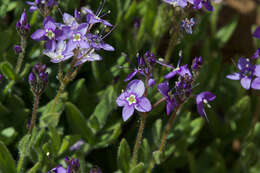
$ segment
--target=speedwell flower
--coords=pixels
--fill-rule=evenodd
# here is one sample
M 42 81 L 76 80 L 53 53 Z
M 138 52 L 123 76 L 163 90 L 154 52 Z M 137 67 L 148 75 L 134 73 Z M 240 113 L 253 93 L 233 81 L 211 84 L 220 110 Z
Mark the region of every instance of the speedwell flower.
M 196 98 L 197 110 L 200 115 L 206 118 L 206 119 L 208 122 L 208 118 L 205 112 L 205 108 L 204 110 L 203 104 L 206 104 L 209 108 L 211 107 L 208 102 L 211 101 L 213 101 L 216 97 L 217 96 L 212 93 L 207 91 L 206 91 L 204 92 L 203 92 L 197 95 Z
M 243 58 L 243 57 L 238 60 L 237 68 L 239 69 L 239 72 L 236 72 L 232 74 L 225 76 L 229 79 L 234 80 L 240 80 L 240 82 L 243 88 L 247 90 L 251 87 L 254 89 L 258 89 L 259 87 L 259 83 L 256 81 L 254 81 L 254 77 L 260 77 L 260 65 L 255 65 L 251 63 L 249 58 Z
M 188 19 L 188 18 L 185 19 L 181 21 L 181 26 L 188 34 L 192 34 L 193 31 L 192 30 L 193 25 L 195 25 L 195 20 L 192 18 Z
M 52 51 L 54 51 L 56 46 L 56 40 L 60 40 L 64 39 L 61 37 L 63 35 L 62 30 L 61 31 L 58 27 L 57 29 L 56 22 L 50 17 L 46 17 L 44 20 L 43 25 L 43 29 L 39 29 L 32 34 L 31 37 L 33 40 L 40 41 L 45 40 L 47 41 L 45 45 L 46 49 Z
M 133 114 L 135 109 L 140 112 L 147 112 L 151 111 L 152 107 L 150 102 L 147 98 L 143 96 L 145 91 L 145 87 L 144 83 L 140 80 L 132 80 L 128 85 L 125 91 L 118 97 L 116 101 L 118 106 L 123 107 L 124 107 L 123 110 L 122 114 L 123 118 L 124 121 L 128 120 Z

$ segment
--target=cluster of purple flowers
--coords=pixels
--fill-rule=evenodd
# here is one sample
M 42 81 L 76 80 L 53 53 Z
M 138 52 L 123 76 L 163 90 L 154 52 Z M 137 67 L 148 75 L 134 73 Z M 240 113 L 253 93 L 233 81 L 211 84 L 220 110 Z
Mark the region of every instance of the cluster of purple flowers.
M 33 68 L 31 73 L 29 75 L 28 80 L 31 87 L 33 93 L 37 95 L 41 95 L 45 90 L 47 88 L 48 80 L 48 72 L 46 72 L 46 65 L 42 65 L 39 63 L 37 63 Z
M 197 10 L 202 8 L 204 6 L 208 11 L 212 11 L 214 10 L 212 5 L 211 4 L 210 0 L 162 0 L 165 2 L 171 5 L 176 6 L 180 6 L 181 8 L 185 8 L 189 4 L 193 5 L 193 8 Z
M 195 57 L 191 66 L 192 72 L 189 69 L 187 64 L 180 66 L 181 54 L 178 64 L 176 68 L 163 62 L 162 60 L 157 60 L 154 55 L 147 52 L 143 57 L 139 57 L 138 62 L 138 67 L 134 71 L 129 74 L 125 81 L 130 81 L 125 91 L 117 98 L 116 102 L 120 107 L 124 107 L 122 112 L 123 120 L 126 121 L 133 113 L 135 109 L 140 112 L 147 112 L 151 111 L 152 107 L 150 101 L 143 95 L 148 91 L 146 91 L 149 86 L 149 80 L 152 80 L 153 86 L 156 82 L 152 77 L 152 69 L 155 64 L 159 64 L 173 70 L 164 77 L 166 81 L 161 83 L 157 85 L 158 90 L 163 96 L 166 103 L 166 111 L 168 115 L 177 108 L 176 107 L 185 102 L 192 94 L 192 89 L 196 86 L 195 80 L 198 75 L 203 62 L 201 57 Z M 197 95 L 196 100 L 198 112 L 201 116 L 204 116 L 208 121 L 203 105 L 204 103 L 209 106 L 208 102 L 214 100 L 216 96 L 212 93 L 207 91 L 201 93 Z M 146 87 L 142 80 L 131 80 L 137 73 L 146 78 Z M 177 79 L 174 87 L 170 87 L 170 79 Z
M 59 165 L 48 172 L 49 173 L 75 173 L 79 170 L 80 166 L 79 160 L 77 159 L 70 158 L 70 160 L 66 155 L 65 160 L 65 162 L 67 166 L 67 168 L 66 169 L 60 165 Z
M 55 4 L 56 6 L 57 2 L 58 1 L 52 0 L 36 0 L 33 2 L 28 1 L 26 2 L 29 6 L 30 5 L 29 11 L 32 12 L 36 11 L 37 10 L 44 16 L 48 16 L 52 10 Z
M 20 20 L 18 20 L 16 24 L 16 28 L 18 32 L 21 36 L 26 36 L 28 33 L 30 29 L 30 25 L 27 20 L 27 17 L 25 9 L 20 18 Z
M 102 49 L 108 51 L 114 51 L 114 48 L 110 45 L 105 43 L 104 40 L 111 32 L 104 34 L 104 30 L 98 34 L 93 34 L 90 32 L 95 24 L 100 23 L 104 25 L 104 28 L 113 26 L 110 23 L 100 18 L 107 14 L 107 13 L 100 16 L 101 11 L 102 13 L 102 7 L 95 15 L 89 8 L 83 7 L 80 12 L 76 9 L 73 16 L 67 13 L 63 13 L 63 23 L 57 23 L 53 18 L 49 16 L 45 17 L 43 24 L 43 28 L 36 31 L 31 35 L 31 39 L 38 41 L 45 41 L 45 47 L 44 54 L 51 58 L 51 62 L 58 63 L 69 59 L 75 55 L 77 59 L 75 63 L 76 66 L 81 64 L 87 61 L 95 61 L 102 60 L 102 57 L 98 55 L 95 51 Z M 35 5 L 30 7 L 36 10 Z
M 240 80 L 240 82 L 243 88 L 247 90 L 251 88 L 256 89 L 260 89 L 260 65 L 256 65 L 252 62 L 259 58 L 260 53 L 260 49 L 256 49 L 258 50 L 254 53 L 254 55 L 249 58 L 245 58 L 243 57 L 239 58 L 237 65 L 239 72 L 236 72 L 232 74 L 225 76 L 229 79 L 234 80 Z

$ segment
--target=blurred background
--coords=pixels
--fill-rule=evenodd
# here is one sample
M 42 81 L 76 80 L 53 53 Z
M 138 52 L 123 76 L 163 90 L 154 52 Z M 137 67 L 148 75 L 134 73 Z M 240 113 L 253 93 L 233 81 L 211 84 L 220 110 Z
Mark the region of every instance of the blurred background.
M 15 79 L 15 85 L 11 84 L 12 79 L 5 78 L 0 84 L 0 139 L 8 148 L 14 160 L 17 160 L 24 144 L 20 141 L 27 132 L 26 125 L 30 118 L 33 99 L 27 79 L 30 70 L 36 62 L 47 64 L 50 76 L 48 90 L 41 96 L 38 125 L 38 135 L 29 150 L 26 164 L 29 171 L 44 172 L 62 162 L 65 155 L 72 155 L 81 159 L 81 172 L 87 172 L 95 164 L 105 173 L 120 172 L 117 154 L 120 141 L 124 138 L 128 141 L 131 150 L 133 148 L 141 117 L 137 113 L 127 122 L 122 121 L 121 108 L 117 107 L 115 100 L 127 84 L 123 80 L 135 67 L 137 63 L 137 52 L 141 55 L 148 51 L 154 53 L 157 58 L 163 58 L 171 64 L 176 65 L 179 58 L 178 54 L 181 49 L 184 55 L 181 64 L 190 64 L 195 56 L 202 56 L 204 61 L 198 81 L 199 85 L 194 90 L 194 95 L 204 91 L 210 91 L 216 94 L 216 99 L 212 103 L 212 108 L 206 110 L 209 120 L 209 124 L 196 112 L 196 103 L 194 98 L 187 102 L 176 119 L 168 139 L 164 157 L 160 165 L 156 165 L 153 172 L 174 173 L 210 173 L 260 173 L 260 125 L 259 121 L 260 109 L 260 91 L 252 90 L 246 91 L 241 87 L 240 82 L 228 80 L 225 76 L 237 70 L 232 61 L 237 61 L 239 57 L 251 57 L 260 45 L 260 41 L 253 38 L 252 34 L 256 27 L 260 25 L 260 6 L 258 0 L 213 0 L 214 12 L 209 12 L 205 10 L 195 11 L 190 7 L 183 9 L 175 8 L 159 0 L 107 0 L 103 10 L 112 12 L 104 18 L 117 27 L 105 41 L 115 48 L 114 52 L 99 52 L 104 60 L 99 62 L 86 63 L 74 81 L 70 83 L 65 92 L 59 105 L 60 114 L 52 119 L 43 113 L 57 92 L 59 85 L 57 78 L 57 65 L 50 62 L 48 57 L 42 54 L 43 44 L 31 40 L 29 36 L 23 68 L 23 78 Z M 20 40 L 15 25 L 24 9 L 29 9 L 23 0 L 0 0 L 0 63 L 7 62 L 15 68 L 17 57 L 13 50 L 14 44 L 19 44 Z M 158 147 L 162 132 L 169 117 L 165 114 L 165 104 L 163 103 L 150 113 L 147 119 L 139 160 L 148 164 L 153 153 Z M 96 12 L 101 2 L 97 0 L 63 0 L 59 2 L 60 11 L 73 14 L 75 8 L 79 9 L 83 6 L 87 6 Z M 30 34 L 42 26 L 43 17 L 37 12 L 31 13 L 27 12 L 31 26 Z M 178 28 L 180 20 L 193 17 L 196 22 L 191 36 Z M 72 151 L 68 149 L 79 139 L 90 140 L 84 128 L 91 127 L 94 134 L 92 143 L 87 142 L 77 151 Z M 158 82 L 163 82 L 163 76 L 170 70 L 160 66 L 154 74 Z M 153 104 L 162 97 L 154 86 L 149 92 L 149 98 Z M 52 14 L 57 22 L 62 22 L 62 17 L 56 7 Z M 68 68 L 69 62 L 65 62 L 64 69 Z M 55 136 L 50 132 L 55 130 Z M 173 39 L 176 35 L 179 39 Z M 51 154 L 46 156 L 47 151 Z

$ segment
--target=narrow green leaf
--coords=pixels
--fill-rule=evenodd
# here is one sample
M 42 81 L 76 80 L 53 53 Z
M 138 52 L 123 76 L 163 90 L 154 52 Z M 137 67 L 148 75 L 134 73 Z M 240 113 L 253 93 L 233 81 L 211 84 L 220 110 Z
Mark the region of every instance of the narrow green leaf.
M 140 162 L 142 163 L 140 163 L 133 168 L 131 169 L 129 173 L 142 173 L 144 169 L 144 163 Z
M 15 162 L 12 156 L 9 151 L 5 145 L 1 140 L 0 142 L 0 172 L 7 173 L 16 173 L 16 169 Z
M 66 105 L 66 115 L 69 125 L 74 132 L 78 133 L 90 144 L 92 144 L 94 142 L 94 138 L 93 133 L 89 127 L 88 128 L 87 123 L 85 119 L 82 114 L 75 105 L 69 102 L 67 102 Z
M 128 172 L 129 170 L 131 155 L 130 148 L 126 140 L 124 139 L 122 139 L 120 143 L 120 145 L 118 151 L 117 160 L 118 168 L 122 170 L 124 172 Z
M 26 135 L 19 141 L 18 148 L 20 155 L 26 156 L 29 155 L 29 149 L 30 139 L 31 135 L 27 134 L 29 135 Z
M 6 61 L 5 61 L 0 64 L 0 68 L 1 72 L 5 75 L 4 76 L 10 80 L 15 80 L 15 73 L 14 73 L 12 65 L 8 62 Z
M 219 40 L 219 45 L 222 46 L 229 40 L 233 33 L 238 23 L 238 19 L 237 17 L 233 19 L 232 20 L 229 24 L 228 24 L 221 28 L 216 34 L 216 39 Z
M 156 163 L 156 164 L 160 164 L 162 159 L 162 152 L 158 151 L 154 151 L 156 152 L 153 152 L 153 157 Z
M 36 172 L 40 169 L 41 165 L 41 162 L 37 162 L 28 172 L 29 173 L 38 173 Z

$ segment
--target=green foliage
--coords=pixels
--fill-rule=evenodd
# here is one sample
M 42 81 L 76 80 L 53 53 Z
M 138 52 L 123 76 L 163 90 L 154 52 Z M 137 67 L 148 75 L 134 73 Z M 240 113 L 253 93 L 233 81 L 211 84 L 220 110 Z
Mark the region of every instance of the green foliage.
M 1 140 L 0 143 L 0 172 L 4 173 L 5 172 L 16 173 L 16 169 L 15 162 L 13 159 L 11 154 L 5 145 Z
M 124 172 L 128 172 L 130 167 L 131 155 L 130 148 L 126 140 L 124 139 L 122 139 L 119 146 L 118 150 L 117 159 L 118 168 L 122 170 Z

